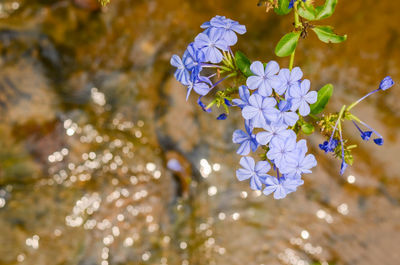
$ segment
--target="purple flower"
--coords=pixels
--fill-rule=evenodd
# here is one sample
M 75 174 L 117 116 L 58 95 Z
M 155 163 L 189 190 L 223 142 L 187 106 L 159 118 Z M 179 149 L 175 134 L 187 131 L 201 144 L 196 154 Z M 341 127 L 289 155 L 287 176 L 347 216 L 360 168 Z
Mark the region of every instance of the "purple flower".
M 279 66 L 277 62 L 271 61 L 266 65 L 265 70 L 263 65 L 260 61 L 256 61 L 251 64 L 250 69 L 254 75 L 249 77 L 246 82 L 247 86 L 252 90 L 258 89 L 258 93 L 264 97 L 272 95 L 272 88 L 278 87 L 280 83 L 279 79 L 276 75 L 279 70 Z
M 197 101 L 198 105 L 202 108 L 203 111 L 207 112 L 211 112 L 211 109 L 209 108 L 207 109 L 205 104 L 201 101 L 202 96 L 200 96 Z
M 294 126 L 299 118 L 297 114 L 294 112 L 290 111 L 291 107 L 291 103 L 290 101 L 282 100 L 278 103 L 279 112 L 277 120 L 274 123 L 283 125 L 287 127 L 288 126 Z
M 341 147 L 341 152 L 342 160 L 340 172 L 340 175 L 343 175 L 348 165 L 347 164 L 345 161 L 344 144 L 342 136 L 342 132 L 339 126 L 339 131 Z
M 190 81 L 188 84 L 187 91 L 186 100 L 188 100 L 190 94 L 193 88 L 193 91 L 194 89 L 196 93 L 202 96 L 205 96 L 212 88 L 212 84 L 210 80 L 206 77 L 202 76 L 198 76 L 197 78 L 194 78 L 194 76 L 192 76 Z
M 239 87 L 239 99 L 233 99 L 232 101 L 234 104 L 242 109 L 246 106 L 249 105 L 249 101 L 250 93 L 247 87 L 242 85 L 242 86 Z
M 234 131 L 232 139 L 233 143 L 240 144 L 239 148 L 237 150 L 237 154 L 242 155 L 247 155 L 250 153 L 250 149 L 254 153 L 257 149 L 259 145 L 254 134 L 252 134 L 252 133 L 249 126 L 248 127 L 248 122 L 245 122 L 245 128 L 246 132 L 239 130 Z
M 211 19 L 209 24 L 203 24 L 203 29 L 205 26 L 207 27 L 223 29 L 224 30 L 224 34 L 223 38 L 225 39 L 229 46 L 235 45 L 237 41 L 237 37 L 236 33 L 240 34 L 244 34 L 246 32 L 246 28 L 244 25 L 240 25 L 238 22 L 231 19 L 220 16 L 217 16 Z
M 270 169 L 271 168 L 268 162 L 264 161 L 260 161 L 256 163 L 255 162 L 253 158 L 249 157 L 242 157 L 240 161 L 241 168 L 236 171 L 236 175 L 239 181 L 243 181 L 249 179 L 250 179 L 250 185 L 251 189 L 256 190 L 261 190 L 262 186 L 262 184 L 267 177 L 269 176 L 267 173 Z
M 282 176 L 286 179 L 285 180 L 283 184 L 286 189 L 288 194 L 297 190 L 298 187 L 304 184 L 304 182 L 301 178 L 301 175 L 296 175 L 298 174 L 291 175 L 285 174 Z
M 219 120 L 226 120 L 227 118 L 227 114 L 225 113 L 220 114 L 216 119 Z
M 200 33 L 195 39 L 194 45 L 201 51 L 203 52 L 205 57 L 205 61 L 208 61 L 212 63 L 219 63 L 223 60 L 223 56 L 219 49 L 226 51 L 228 50 L 228 45 L 226 41 L 222 38 L 224 33 L 223 29 L 211 28 L 208 34 Z
M 202 69 L 201 64 L 201 63 L 205 61 L 205 57 L 203 52 L 197 49 L 194 45 L 194 43 L 190 43 L 185 51 L 182 59 L 186 69 L 187 69 L 196 75 L 200 73 Z
M 283 139 L 287 138 L 289 135 L 291 130 L 287 130 L 285 126 L 277 126 L 272 124 L 268 124 L 264 127 L 262 128 L 266 131 L 264 131 L 257 133 L 256 138 L 256 139 L 259 144 L 266 145 L 275 138 L 277 137 Z
M 300 68 L 298 67 L 294 67 L 291 72 L 289 69 L 281 69 L 278 75 L 278 79 L 280 80 L 280 84 L 279 86 L 275 88 L 275 92 L 279 94 L 280 95 L 284 94 L 287 90 L 288 92 L 292 86 L 296 86 L 294 87 L 297 88 L 299 82 L 303 76 L 303 74 Z
M 285 139 L 283 139 L 276 137 L 269 143 L 269 147 L 270 149 L 267 153 L 267 157 L 269 160 L 273 160 L 274 164 L 280 169 L 286 167 L 289 161 L 290 163 L 289 157 L 291 154 L 291 152 L 295 150 L 296 146 L 296 133 L 292 130 Z
M 311 168 L 315 167 L 317 164 L 317 162 L 314 156 L 315 155 L 310 154 L 306 155 L 307 149 L 306 140 L 303 139 L 298 142 L 297 141 L 296 149 L 290 153 L 290 154 L 287 159 L 288 162 L 285 168 L 282 168 L 281 171 L 283 173 L 293 175 L 300 175 L 304 173 L 312 173 Z
M 295 111 L 295 110 L 299 109 L 299 114 L 303 116 L 307 116 L 310 112 L 310 109 L 309 104 L 314 104 L 317 100 L 317 92 L 315 91 L 308 92 L 310 88 L 310 81 L 306 79 L 305 80 L 304 79 L 298 87 L 294 86 L 290 87 L 288 95 L 289 99 L 291 100 L 292 106 L 291 110 Z
M 250 120 L 253 126 L 259 128 L 265 127 L 268 123 L 276 121 L 278 112 L 280 112 L 274 107 L 276 104 L 276 99 L 269 97 L 263 97 L 257 94 L 252 94 L 249 99 L 249 105 L 244 107 L 242 111 L 242 115 L 246 120 Z
M 201 28 L 206 29 L 203 33 L 207 33 L 213 28 L 223 29 L 224 31 L 223 37 L 227 42 L 229 46 L 236 44 L 237 40 L 237 38 L 236 33 L 240 34 L 244 34 L 246 32 L 246 28 L 244 25 L 240 25 L 238 22 L 225 17 L 226 16 L 220 16 L 216 15 L 218 16 L 213 17 L 210 21 L 206 22 L 201 25 Z
M 288 178 L 283 176 L 279 178 L 279 179 L 275 177 L 270 176 L 265 179 L 265 182 L 264 182 L 266 186 L 263 192 L 266 195 L 270 195 L 268 194 L 274 193 L 274 199 L 281 199 L 285 198 L 288 194 L 294 191 L 295 191 L 298 186 L 303 184 L 303 181 L 300 179 L 292 178 Z
M 385 77 L 380 83 L 379 88 L 379 89 L 383 90 L 387 90 L 388 89 L 394 85 L 394 82 L 390 76 Z
M 190 81 L 190 74 L 184 63 L 181 58 L 177 55 L 174 55 L 171 57 L 170 64 L 173 66 L 177 68 L 174 74 L 174 75 L 177 80 L 178 81 L 185 85 L 188 85 Z
M 382 146 L 384 142 L 383 138 L 384 137 L 380 134 L 375 130 L 367 124 L 364 122 L 360 120 L 359 121 L 363 126 L 367 127 L 370 131 L 378 136 L 378 138 L 376 138 L 373 140 L 375 144 Z
M 323 144 L 319 144 L 319 148 L 324 151 L 326 152 L 324 153 L 333 152 L 334 152 L 335 149 L 338 144 L 338 141 L 335 139 L 331 139 L 328 141 L 324 141 Z
M 366 141 L 368 141 L 370 138 L 373 132 L 371 131 L 362 131 L 360 127 L 359 127 L 355 121 L 353 121 L 353 123 L 360 133 L 361 138 Z

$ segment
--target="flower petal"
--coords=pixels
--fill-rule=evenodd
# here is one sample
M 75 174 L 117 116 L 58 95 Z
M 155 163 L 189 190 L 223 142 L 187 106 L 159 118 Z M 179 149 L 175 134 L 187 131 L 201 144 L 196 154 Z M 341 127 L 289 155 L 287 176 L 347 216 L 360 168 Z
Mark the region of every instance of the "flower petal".
M 252 71 L 252 73 L 258 76 L 263 77 L 264 75 L 264 68 L 263 64 L 259 61 L 257 61 L 253 62 L 250 66 L 250 70 Z
M 275 61 L 271 61 L 267 63 L 265 70 L 265 72 L 264 72 L 266 76 L 269 76 L 274 75 L 278 73 L 280 68 L 278 63 Z

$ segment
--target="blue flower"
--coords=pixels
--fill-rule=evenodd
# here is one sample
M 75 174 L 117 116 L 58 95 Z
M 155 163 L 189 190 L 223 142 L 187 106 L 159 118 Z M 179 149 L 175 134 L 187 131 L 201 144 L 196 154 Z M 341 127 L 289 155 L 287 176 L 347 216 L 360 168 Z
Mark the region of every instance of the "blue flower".
M 306 116 L 310 113 L 310 109 L 309 104 L 314 104 L 317 100 L 317 92 L 315 91 L 308 92 L 310 88 L 310 81 L 306 79 L 305 80 L 304 79 L 298 87 L 294 86 L 290 87 L 288 94 L 289 99 L 290 99 L 292 104 L 292 108 L 290 108 L 294 111 L 298 109 L 301 116 Z
M 271 61 L 266 65 L 265 70 L 263 65 L 260 61 L 256 61 L 251 64 L 250 69 L 254 75 L 249 77 L 246 82 L 247 86 L 252 90 L 258 89 L 258 93 L 264 97 L 272 95 L 272 88 L 278 87 L 280 83 L 279 79 L 276 75 L 279 70 L 279 66 L 277 62 Z
M 205 104 L 201 101 L 202 96 L 200 96 L 197 101 L 198 105 L 202 108 L 203 111 L 207 112 L 211 112 L 211 109 L 209 108 L 207 109 Z
M 284 126 L 277 126 L 272 124 L 268 124 L 262 129 L 266 130 L 258 133 L 257 132 L 256 139 L 259 144 L 266 145 L 275 138 L 277 137 L 283 139 L 287 138 L 289 135 L 291 130 L 289 130 Z
M 381 146 L 381 144 L 382 146 L 384 142 L 383 138 L 376 138 L 375 140 L 374 138 L 374 143 Z
M 220 114 L 216 119 L 219 120 L 226 120 L 227 118 L 227 114 L 225 113 Z
M 277 199 L 281 199 L 285 198 L 288 194 L 294 191 L 295 191 L 298 186 L 303 184 L 303 181 L 300 179 L 292 178 L 288 178 L 283 176 L 279 178 L 279 179 L 275 177 L 270 176 L 265 179 L 265 182 L 264 182 L 266 186 L 263 192 L 266 195 L 270 195 L 268 194 L 274 193 L 274 198 Z
M 236 175 L 239 181 L 243 181 L 249 179 L 250 179 L 250 185 L 251 189 L 256 190 L 261 190 L 262 186 L 262 184 L 269 175 L 267 173 L 270 169 L 271 168 L 268 162 L 264 161 L 260 161 L 256 163 L 255 162 L 253 158 L 249 157 L 242 157 L 240 161 L 241 168 L 236 171 Z
M 306 140 L 303 139 L 296 143 L 296 149 L 290 153 L 287 160 L 288 160 L 286 167 L 281 169 L 281 172 L 284 173 L 292 175 L 300 175 L 304 173 L 312 173 L 311 168 L 315 167 L 317 164 L 317 162 L 314 156 L 315 155 L 310 154 L 306 155 L 307 151 L 307 149 Z
M 223 37 L 227 42 L 229 46 L 235 45 L 237 41 L 237 38 L 236 33 L 240 34 L 244 34 L 246 32 L 246 28 L 244 25 L 240 25 L 238 22 L 231 19 L 227 18 L 224 16 L 219 16 L 217 15 L 208 22 L 203 23 L 200 28 L 206 29 L 203 33 L 207 33 L 213 28 L 223 29 L 224 31 Z
M 348 165 L 345 161 L 346 160 L 342 159 L 340 173 L 340 175 L 343 175 L 345 171 L 346 170 Z
M 187 91 L 186 100 L 188 100 L 190 94 L 193 88 L 193 91 L 194 89 L 196 93 L 202 96 L 203 96 L 207 95 L 209 91 L 213 88 L 212 85 L 211 81 L 206 77 L 202 76 L 198 76 L 196 79 L 193 74 L 188 84 Z
M 331 152 L 335 152 L 334 151 L 338 144 L 338 141 L 335 139 L 331 139 L 328 141 L 324 141 L 323 144 L 319 144 L 319 148 L 324 151 L 325 151 L 325 153 Z
M 384 142 L 383 138 L 384 137 L 380 134 L 375 130 L 367 124 L 364 122 L 360 120 L 359 121 L 363 126 L 367 127 L 370 131 L 378 136 L 378 138 L 376 138 L 373 140 L 375 144 L 382 146 Z M 369 136 L 371 136 L 370 134 Z
M 379 89 L 383 90 L 387 90 L 388 89 L 394 85 L 394 82 L 390 76 L 385 77 L 380 83 L 379 88 Z
M 287 192 L 287 194 L 291 193 L 297 190 L 298 187 L 304 184 L 304 182 L 301 178 L 301 175 L 290 175 L 284 174 L 283 177 L 284 177 L 283 184 L 284 187 Z
M 235 33 L 242 34 L 246 33 L 246 28 L 244 25 L 240 25 L 238 22 L 231 19 L 219 16 L 216 16 L 210 20 L 210 25 L 211 27 L 220 28 L 225 30 L 224 34 L 224 38 L 230 46 L 235 45 L 237 41 L 237 37 Z
M 253 126 L 259 128 L 265 127 L 268 123 L 276 121 L 278 112 L 280 112 L 274 107 L 276 104 L 276 99 L 269 97 L 263 97 L 257 94 L 252 94 L 249 99 L 249 105 L 244 107 L 242 111 L 242 115 L 246 120 L 250 120 Z
M 282 100 L 278 103 L 279 112 L 277 120 L 273 123 L 285 125 L 286 127 L 289 126 L 294 126 L 299 118 L 297 114 L 294 112 L 290 111 L 291 107 L 292 106 L 290 101 Z
M 239 87 L 239 99 L 233 99 L 232 101 L 234 104 L 242 109 L 246 106 L 249 105 L 249 101 L 250 93 L 247 87 L 242 85 L 242 86 Z
M 237 150 L 237 154 L 242 155 L 247 155 L 250 153 L 250 149 L 254 153 L 257 149 L 259 145 L 254 134 L 253 135 L 249 126 L 247 120 L 245 123 L 245 128 L 246 132 L 239 130 L 234 131 L 232 139 L 233 143 L 240 144 L 239 148 Z
M 342 132 L 339 126 L 339 131 L 341 147 L 341 154 L 342 160 L 340 172 L 340 175 L 343 175 L 348 165 L 347 164 L 345 160 L 344 145 L 343 139 L 342 136 Z
M 269 143 L 269 147 L 270 149 L 267 153 L 267 157 L 269 160 L 273 160 L 274 164 L 280 169 L 281 169 L 287 166 L 288 162 L 290 162 L 289 157 L 291 154 L 291 152 L 295 150 L 296 146 L 296 133 L 293 131 L 291 131 L 285 139 L 282 139 L 278 137 L 276 137 Z
M 187 69 L 196 75 L 200 73 L 202 69 L 201 64 L 205 61 L 205 57 L 203 52 L 197 49 L 194 45 L 194 43 L 190 43 L 185 51 L 182 59 L 184 64 L 186 68 Z
M 370 138 L 373 132 L 371 131 L 362 131 L 360 127 L 359 127 L 355 121 L 353 121 L 353 123 L 360 133 L 361 138 L 366 141 L 368 141 Z
M 177 55 L 173 55 L 170 60 L 170 64 L 175 67 L 177 68 L 174 74 L 174 75 L 177 80 L 178 81 L 185 85 L 188 85 L 190 81 L 190 74 L 184 63 L 181 58 Z
M 298 67 L 294 67 L 291 72 L 289 69 L 281 69 L 278 75 L 278 78 L 280 82 L 279 86 L 275 88 L 275 92 L 280 95 L 284 94 L 287 91 L 294 85 L 296 89 L 297 87 L 299 82 L 303 76 L 303 74 L 300 68 Z
M 200 33 L 195 39 L 194 45 L 201 51 L 203 52 L 205 57 L 205 61 L 208 61 L 212 63 L 220 63 L 224 57 L 219 49 L 226 51 L 228 50 L 228 43 L 222 38 L 224 33 L 223 29 L 211 28 L 208 34 Z

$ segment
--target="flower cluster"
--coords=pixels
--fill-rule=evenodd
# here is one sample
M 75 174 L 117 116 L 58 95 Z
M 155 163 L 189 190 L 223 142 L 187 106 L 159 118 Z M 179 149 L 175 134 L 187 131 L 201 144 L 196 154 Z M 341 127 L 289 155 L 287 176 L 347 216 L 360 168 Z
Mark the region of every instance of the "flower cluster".
M 335 125 L 333 128 L 330 138 L 326 141 L 319 145 L 320 149 L 321 149 L 327 153 L 331 152 L 337 154 L 335 153 L 340 153 L 341 161 L 342 159 L 340 173 L 342 176 L 348 166 L 348 162 L 345 155 L 345 144 L 343 140 L 342 131 L 341 126 L 342 118 L 346 118 L 352 121 L 356 128 L 359 132 L 361 137 L 364 141 L 368 141 L 374 133 L 377 137 L 373 139 L 374 143 L 380 146 L 384 144 L 383 136 L 366 123 L 360 119 L 350 112 L 352 108 L 371 95 L 379 91 L 384 91 L 388 89 L 394 85 L 394 82 L 390 76 L 387 76 L 381 81 L 378 89 L 372 91 L 353 103 L 347 108 L 343 107 L 337 118 Z M 363 126 L 368 130 L 364 131 L 360 128 L 359 123 Z
M 237 34 L 244 34 L 246 31 L 246 27 L 231 19 L 221 16 L 216 16 L 207 22 L 200 26 L 205 30 L 196 36 L 194 42 L 190 43 L 181 58 L 177 55 L 173 55 L 170 62 L 172 66 L 176 67 L 175 78 L 181 83 L 187 87 L 187 93 L 186 100 L 193 89 L 200 96 L 199 100 L 199 104 L 204 110 L 205 107 L 200 100 L 202 96 L 206 95 L 217 85 L 227 78 L 227 76 L 213 84 L 211 78 L 217 75 L 215 73 L 206 77 L 201 75 L 203 68 L 215 68 L 221 70 L 228 70 L 232 66 L 232 61 L 233 55 L 230 47 L 236 44 L 237 40 Z
M 333 92 L 333 87 L 330 83 L 322 87 L 318 92 L 310 90 L 310 81 L 303 78 L 303 71 L 298 67 L 293 67 L 295 44 L 288 53 L 288 42 L 293 40 L 297 43 L 300 32 L 296 27 L 295 32 L 289 33 L 282 38 L 275 51 L 278 56 L 285 56 L 291 54 L 289 69 L 280 67 L 276 61 L 265 63 L 258 61 L 251 62 L 241 51 L 232 52 L 231 48 L 238 41 L 237 34 L 245 34 L 246 28 L 238 22 L 222 16 L 216 16 L 200 26 L 204 31 L 196 36 L 193 42 L 189 44 L 182 57 L 172 55 L 171 64 L 176 67 L 175 78 L 187 88 L 187 100 L 192 90 L 199 95 L 197 102 L 204 111 L 210 112 L 213 105 L 225 107 L 225 113 L 218 116 L 217 120 L 225 120 L 229 112 L 229 107 L 236 106 L 240 108 L 244 123 L 244 130 L 234 130 L 232 138 L 233 143 L 238 144 L 237 154 L 241 155 L 240 168 L 235 172 L 239 181 L 249 180 L 251 189 L 262 191 L 266 196 L 272 193 L 275 199 L 284 198 L 304 183 L 302 179 L 303 174 L 312 173 L 311 169 L 318 164 L 313 154 L 308 154 L 307 141 L 297 137 L 299 133 L 310 134 L 314 132 L 314 124 L 319 126 L 321 133 L 328 139 L 318 146 L 326 153 L 331 153 L 342 161 L 340 171 L 341 175 L 353 161 L 351 150 L 356 145 L 348 145 L 348 140 L 344 139 L 342 133 L 342 123 L 346 120 L 352 121 L 364 142 L 372 138 L 375 144 L 383 145 L 383 137 L 374 129 L 350 112 L 353 107 L 374 93 L 386 90 L 395 84 L 389 76 L 383 79 L 378 88 L 348 106 L 342 106 L 340 112 L 317 116 L 323 111 Z M 217 86 L 229 78 L 235 78 L 230 84 L 212 93 L 213 101 L 206 106 L 201 99 Z M 303 2 L 307 0 L 290 0 L 288 8 L 278 5 L 274 6 L 278 13 L 287 13 L 289 8 L 304 8 Z M 326 16 L 333 12 L 331 6 L 324 6 L 315 9 L 319 16 Z M 258 153 L 263 160 L 256 162 L 249 154 Z M 170 170 L 179 170 L 177 163 L 168 163 Z M 331 33 L 336 42 L 342 42 L 345 38 Z M 295 11 L 295 21 L 299 19 Z M 238 94 L 239 98 L 232 98 Z M 308 122 L 314 120 L 313 124 Z
M 302 80 L 303 74 L 299 66 L 292 70 L 280 68 L 277 62 L 271 61 L 264 66 L 261 62 L 256 61 L 251 64 L 250 69 L 253 75 L 248 77 L 246 82 L 247 86 L 240 86 L 239 91 L 240 99 L 234 99 L 233 103 L 241 108 L 243 117 L 245 121 L 245 131 L 237 130 L 233 133 L 233 142 L 240 145 L 236 153 L 243 156 L 240 161 L 241 168 L 236 171 L 237 178 L 242 181 L 250 178 L 250 187 L 255 190 L 262 190 L 264 184 L 263 194 L 268 195 L 274 192 L 274 198 L 279 199 L 296 190 L 298 186 L 303 185 L 302 174 L 311 172 L 311 168 L 315 167 L 317 163 L 315 157 L 311 154 L 307 154 L 307 145 L 305 139 L 297 141 L 297 136 L 293 128 L 299 118 L 307 116 L 310 112 L 310 104 L 315 103 L 317 99 L 317 92 L 310 91 L 310 81 L 306 79 Z M 255 152 L 259 146 L 263 146 L 267 150 L 265 160 L 255 163 L 254 159 L 246 156 L 251 152 Z M 271 165 L 277 176 L 268 175 Z

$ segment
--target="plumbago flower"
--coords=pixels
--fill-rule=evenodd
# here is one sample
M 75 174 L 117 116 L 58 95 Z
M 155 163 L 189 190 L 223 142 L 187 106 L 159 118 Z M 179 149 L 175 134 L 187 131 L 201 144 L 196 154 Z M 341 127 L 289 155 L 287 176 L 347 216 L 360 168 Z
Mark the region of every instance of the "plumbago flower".
M 250 124 L 247 120 L 245 123 L 245 128 L 246 132 L 245 132 L 241 130 L 237 130 L 233 133 L 233 137 L 232 139 L 233 143 L 240 144 L 240 145 L 237 151 L 237 154 L 242 155 L 247 155 L 250 153 L 250 149 L 254 153 L 257 149 L 259 145 L 256 139 L 256 137 L 252 132 L 250 128 Z
M 307 116 L 310 112 L 310 108 L 309 104 L 314 104 L 317 100 L 317 92 L 315 91 L 308 92 L 310 89 L 310 81 L 306 79 L 300 83 L 300 85 L 295 86 L 291 86 L 288 91 L 287 98 L 291 103 L 292 104 L 291 109 L 293 111 L 299 110 L 299 114 L 302 116 Z
M 264 97 L 272 95 L 272 88 L 280 86 L 280 81 L 276 75 L 279 71 L 279 66 L 277 62 L 273 61 L 269 62 L 264 69 L 263 64 L 259 61 L 255 61 L 257 62 L 252 63 L 250 67 L 251 72 L 255 75 L 249 77 L 246 82 L 249 89 L 253 90 L 258 89 L 258 93 Z
M 237 42 L 237 37 L 236 33 L 240 34 L 244 34 L 246 32 L 246 28 L 244 25 L 240 25 L 238 22 L 227 18 L 223 16 L 217 16 L 213 18 L 208 22 L 206 22 L 200 27 L 206 29 L 207 34 L 212 28 L 222 29 L 224 33 L 224 38 L 230 46 L 235 45 Z
M 300 68 L 301 67 L 296 67 L 291 71 L 288 69 L 281 69 L 278 75 L 278 78 L 280 82 L 279 87 L 275 88 L 276 94 L 281 95 L 290 90 L 291 87 L 294 86 L 294 89 L 297 89 L 298 84 L 302 77 L 303 77 L 303 73 Z
M 262 186 L 262 185 L 265 181 L 265 179 L 269 176 L 267 173 L 270 169 L 271 168 L 268 162 L 264 161 L 260 161 L 256 163 L 252 157 L 242 157 L 240 160 L 240 164 L 242 168 L 241 168 L 236 171 L 236 175 L 239 181 L 243 181 L 249 179 L 250 179 L 250 187 L 254 190 L 261 190 Z
M 276 99 L 269 97 L 264 97 L 258 94 L 254 94 L 249 97 L 249 105 L 245 106 L 242 111 L 242 117 L 251 122 L 254 127 L 261 128 L 265 126 L 269 123 L 273 122 L 277 120 L 279 111 L 275 108 L 276 104 Z
M 379 91 L 386 91 L 395 84 L 391 77 L 386 77 L 380 82 L 379 87 L 347 107 L 343 106 L 338 113 L 319 115 L 325 107 L 333 91 L 333 86 L 329 84 L 317 91 L 311 91 L 311 82 L 307 79 L 303 79 L 303 73 L 300 67 L 293 67 L 296 45 L 284 43 L 290 38 L 296 44 L 300 36 L 304 37 L 305 16 L 301 24 L 297 10 L 313 4 L 312 1 L 291 0 L 287 5 L 277 5 L 274 10 L 278 10 L 278 14 L 289 13 L 293 7 L 295 16 L 294 31 L 284 36 L 277 45 L 275 52 L 280 57 L 291 55 L 289 68 L 281 68 L 277 62 L 272 60 L 266 63 L 259 61 L 252 62 L 240 51 L 233 52 L 231 47 L 237 43 L 237 34 L 245 34 L 246 27 L 224 16 L 216 16 L 201 26 L 204 31 L 198 34 L 183 54 L 182 58 L 177 55 L 173 55 L 170 62 L 176 68 L 174 77 L 187 88 L 186 100 L 193 91 L 199 95 L 197 103 L 205 112 L 211 112 L 212 106 L 223 107 L 225 111 L 216 118 L 221 121 L 227 119 L 230 109 L 238 108 L 244 121 L 244 130 L 234 130 L 231 141 L 238 145 L 236 153 L 241 156 L 240 168 L 236 170 L 236 176 L 239 181 L 249 180 L 250 189 L 262 191 L 266 195 L 273 194 L 274 199 L 283 199 L 304 183 L 303 176 L 312 173 L 312 169 L 318 165 L 314 155 L 309 153 L 305 136 L 313 133 L 316 125 L 327 139 L 318 146 L 326 153 L 331 153 L 341 161 L 340 174 L 344 173 L 347 167 L 352 164 L 351 149 L 356 147 L 343 138 L 343 124 L 345 120 L 352 121 L 363 141 L 369 141 L 372 137 L 374 144 L 383 145 L 383 137 L 369 125 L 351 113 L 352 108 L 369 96 Z M 334 9 L 331 5 L 314 7 L 317 17 L 330 16 Z M 336 42 L 345 41 L 345 36 L 339 36 L 332 33 L 329 37 Z M 209 98 L 210 93 L 214 98 L 207 106 L 202 100 Z M 261 157 L 260 161 L 254 161 L 254 156 Z M 223 83 L 226 87 L 220 90 Z
M 219 84 L 225 80 L 232 77 L 228 75 L 224 77 L 221 73 L 232 71 L 235 66 L 233 59 L 233 55 L 230 46 L 236 44 L 237 40 L 236 33 L 243 34 L 246 32 L 246 28 L 235 21 L 221 16 L 217 16 L 205 23 L 201 27 L 206 29 L 195 37 L 194 42 L 190 43 L 181 58 L 177 55 L 172 56 L 170 62 L 172 66 L 176 67 L 175 76 L 176 80 L 187 87 L 187 100 L 192 92 L 190 91 L 195 91 L 200 97 L 198 101 L 203 110 L 208 111 L 207 106 L 202 103 L 200 98 L 206 95 Z M 201 75 L 205 68 L 216 69 L 215 73 L 208 76 Z M 210 79 L 214 77 L 221 78 L 214 83 Z

